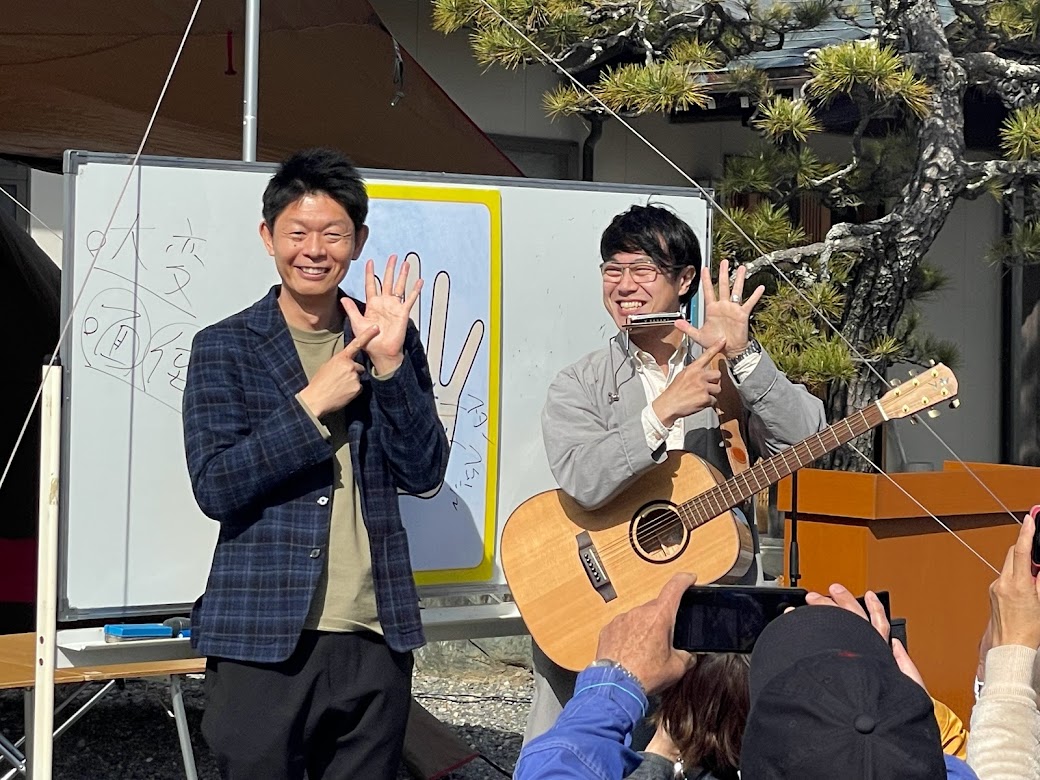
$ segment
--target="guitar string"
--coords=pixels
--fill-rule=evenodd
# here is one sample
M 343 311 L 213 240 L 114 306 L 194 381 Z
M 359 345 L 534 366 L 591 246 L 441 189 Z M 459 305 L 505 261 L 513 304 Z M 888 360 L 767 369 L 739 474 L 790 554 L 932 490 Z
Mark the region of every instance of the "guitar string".
M 826 433 L 830 432 L 837 442 L 846 444 L 865 460 L 872 465 L 875 469 L 880 468 L 872 460 L 861 451 L 849 442 L 853 438 L 861 432 L 852 430 L 851 420 L 853 415 L 821 432 L 799 444 L 778 453 L 773 457 L 778 457 L 785 462 L 785 466 L 790 467 L 786 462 L 786 454 L 791 450 L 805 445 L 809 451 L 809 456 L 813 454 L 811 443 L 812 438 L 821 438 Z M 989 568 L 999 577 L 1000 572 L 976 550 L 970 545 L 958 534 L 944 522 L 938 518 L 933 518 L 952 536 L 963 546 L 967 549 L 985 565 Z M 604 552 L 599 553 L 604 560 L 608 557 L 615 559 L 619 556 L 612 553 L 623 551 L 627 553 L 624 548 L 628 547 L 628 542 L 623 542 L 619 544 L 615 543 L 609 543 L 603 547 Z M 712 513 L 710 506 L 703 506 L 699 509 L 703 519 L 691 531 L 704 524 L 724 514 L 728 509 L 717 515 Z M 895 483 L 897 489 L 922 510 L 928 514 L 928 511 L 919 500 L 915 497 L 900 484 Z M 839 439 L 834 429 L 838 425 L 846 423 L 850 430 L 850 439 L 843 442 Z M 714 488 L 707 491 L 696 499 L 685 503 L 690 504 L 706 495 L 714 490 Z M 870 424 L 868 420 L 864 419 L 864 425 L 867 425 L 866 430 L 873 428 L 876 424 Z M 670 527 L 674 527 L 674 520 L 668 519 L 664 524 Z M 736 475 L 733 479 L 738 479 L 749 472 L 744 472 L 740 475 Z M 707 504 L 706 498 L 702 503 Z M 864 411 L 858 414 L 865 415 Z M 685 526 L 685 522 L 680 524 Z M 768 459 L 772 462 L 773 458 Z M 665 528 L 661 530 L 669 530 Z M 610 554 L 604 551 L 609 551 Z
M 879 425 L 887 418 L 884 406 L 887 398 L 890 405 L 907 407 L 910 399 L 887 395 L 882 399 L 796 444 L 770 456 L 747 470 L 711 487 L 679 505 L 666 508 L 662 505 L 660 518 L 648 520 L 636 538 L 645 538 L 651 535 L 659 537 L 669 535 L 676 527 L 676 517 L 691 533 L 700 526 L 732 509 L 755 493 L 778 481 L 796 470 Z M 623 541 L 604 544 L 603 551 L 613 551 L 617 546 L 627 551 L 628 543 Z M 837 430 L 843 423 L 848 429 L 848 439 L 838 437 Z M 913 387 L 910 381 L 892 393 L 906 388 L 908 397 L 912 395 Z M 823 437 L 830 433 L 835 443 L 830 447 L 823 442 Z M 744 480 L 744 490 L 730 488 L 739 480 Z M 768 476 L 768 468 L 771 463 L 776 474 L 775 479 Z M 796 456 L 793 468 L 787 461 L 789 453 Z M 776 465 L 778 460 L 784 463 L 784 474 L 780 473 Z M 853 429 L 852 423 L 860 417 L 861 428 Z M 818 454 L 813 447 L 814 440 L 818 440 L 820 448 Z M 932 368 L 929 372 L 938 378 L 938 369 Z M 765 479 L 764 484 L 757 475 L 761 471 Z M 749 485 L 753 475 L 756 487 Z
M 45 369 L 48 373 L 53 368 L 91 274 L 101 254 L 100 250 L 105 245 L 108 233 L 131 180 L 148 139 L 183 50 L 200 8 L 202 0 L 196 0 L 196 3 L 176 52 L 169 70 L 136 152 L 130 164 L 130 168 L 102 235 L 99 248 L 88 267 L 82 283 L 73 300 L 68 314 Z M 12 467 L 16 455 L 30 423 L 33 414 L 40 401 L 45 383 L 41 380 L 20 431 L 15 441 L 0 479 L 0 489 L 4 485 Z
M 746 494 L 745 498 L 776 482 L 801 467 L 803 463 L 811 462 L 873 428 L 885 418 L 877 403 L 845 418 L 793 446 L 784 449 L 723 483 L 719 483 L 677 506 L 662 504 L 660 517 L 648 520 L 640 529 L 637 539 L 654 536 L 660 539 L 676 529 L 676 522 L 691 533 L 712 520 L 726 514 L 745 499 L 734 500 L 733 496 Z M 624 557 L 629 554 L 630 542 L 620 539 L 596 548 L 602 559 Z M 727 500 L 724 494 L 729 491 L 728 485 L 742 479 L 745 483 L 745 490 L 731 493 Z M 848 439 L 840 438 L 836 430 L 843 424 L 848 428 Z M 833 447 L 824 444 L 823 437 L 828 434 L 835 439 Z M 760 485 L 756 472 L 762 472 L 766 479 L 765 485 Z M 766 472 L 771 463 L 777 478 L 770 478 Z M 817 454 L 813 448 L 813 440 L 818 440 L 821 451 Z M 784 463 L 784 474 L 776 467 L 777 460 Z M 878 419 L 872 423 L 868 418 L 868 412 L 875 414 Z M 795 467 L 787 462 L 788 455 L 794 455 Z M 756 489 L 749 489 L 752 475 L 755 479 Z M 853 421 L 858 417 L 861 427 L 853 428 Z M 714 496 L 723 494 L 722 502 Z M 805 457 L 799 454 L 805 450 Z
M 731 224 L 734 228 L 760 256 L 764 257 L 779 277 L 789 285 L 848 347 L 854 356 L 860 361 L 886 386 L 890 386 L 889 382 L 874 366 L 871 361 L 860 353 L 844 335 L 793 282 L 789 276 L 774 262 L 768 259 L 768 255 L 733 219 L 721 206 L 711 194 L 669 157 L 659 149 L 564 68 L 558 61 L 546 52 L 515 24 L 486 0 L 479 0 L 482 4 L 511 29 L 529 46 L 580 90 L 586 94 L 611 117 L 616 120 L 681 176 L 699 191 L 712 208 Z M 958 462 L 996 503 L 1017 525 L 1022 522 L 985 483 L 978 475 L 942 438 L 924 419 L 919 419 L 920 423 L 953 454 Z M 898 482 L 870 460 L 866 461 L 883 476 L 898 487 Z M 946 529 L 983 560 L 982 556 L 954 532 Z M 922 506 L 925 512 L 941 526 L 945 526 L 935 515 Z

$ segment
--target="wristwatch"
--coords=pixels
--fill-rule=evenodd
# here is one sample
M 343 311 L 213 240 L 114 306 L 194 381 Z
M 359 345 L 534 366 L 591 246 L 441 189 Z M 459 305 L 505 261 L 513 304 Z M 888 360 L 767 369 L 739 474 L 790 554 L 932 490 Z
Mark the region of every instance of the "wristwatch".
M 761 344 L 754 338 L 750 338 L 744 350 L 732 358 L 728 359 L 729 365 L 734 366 L 744 359 L 752 355 L 761 354 L 763 351 Z

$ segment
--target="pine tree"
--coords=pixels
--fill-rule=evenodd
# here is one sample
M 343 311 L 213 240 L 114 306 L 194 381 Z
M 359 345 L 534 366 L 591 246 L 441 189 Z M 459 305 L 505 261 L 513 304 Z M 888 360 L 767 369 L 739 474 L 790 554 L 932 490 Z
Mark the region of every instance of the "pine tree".
M 956 365 L 956 348 L 921 332 L 916 302 L 941 288 L 944 276 L 922 260 L 958 199 L 992 194 L 1002 199 L 1013 229 L 992 251 L 991 259 L 1007 263 L 1040 263 L 1040 0 L 873 0 L 861 9 L 838 0 L 486 0 L 613 111 L 624 116 L 685 111 L 708 104 L 711 92 L 725 89 L 747 96 L 760 143 L 729 163 L 720 190 L 725 197 L 746 203 L 727 212 L 766 254 L 755 251 L 727 219 L 715 219 L 714 258 L 741 261 L 770 292 L 755 314 L 754 330 L 784 371 L 826 399 L 830 419 L 837 420 L 877 398 L 885 388 L 877 376 L 895 361 L 924 362 L 928 357 Z M 475 59 L 482 65 L 512 68 L 539 61 L 541 56 L 482 0 L 434 0 L 434 26 L 445 33 L 468 29 Z M 799 97 L 778 94 L 767 73 L 748 64 L 748 55 L 781 49 L 790 35 L 837 22 L 863 27 L 863 38 L 822 47 L 808 56 L 809 79 Z M 1001 155 L 988 160 L 967 152 L 964 135 L 966 98 L 970 90 L 999 98 L 1009 112 L 1001 131 Z M 838 99 L 854 105 L 858 118 L 844 161 L 823 160 L 811 149 L 811 138 L 825 130 L 821 112 Z M 840 215 L 884 204 L 880 217 L 835 223 L 822 241 L 810 242 L 797 221 L 798 203 L 808 193 Z M 549 115 L 605 116 L 604 107 L 564 80 L 543 99 Z M 831 467 L 868 471 L 872 467 L 845 447 L 832 456 Z M 878 462 L 870 434 L 852 443 Z M 775 266 L 796 282 L 805 299 L 778 278 Z

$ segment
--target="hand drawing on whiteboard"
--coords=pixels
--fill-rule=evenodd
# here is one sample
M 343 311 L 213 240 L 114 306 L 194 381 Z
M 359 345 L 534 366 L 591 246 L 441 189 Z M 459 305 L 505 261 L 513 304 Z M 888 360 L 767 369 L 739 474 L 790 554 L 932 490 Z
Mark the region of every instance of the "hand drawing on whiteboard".
M 167 231 L 142 226 L 138 217 L 127 227 L 112 227 L 106 237 L 99 229 L 88 233 L 85 240 L 93 265 L 90 280 L 91 292 L 100 287 L 86 305 L 81 318 L 80 343 L 85 366 L 126 383 L 174 411 L 179 412 L 191 342 L 198 328 L 190 293 L 205 267 L 204 250 L 206 239 L 196 234 L 188 217 L 184 219 L 185 229 L 177 227 Z
M 434 278 L 429 327 L 425 349 L 429 366 L 438 416 L 443 426 L 450 445 L 454 443 L 454 438 L 462 392 L 475 362 L 485 329 L 484 321 L 477 319 L 471 323 L 461 351 L 447 382 L 443 381 L 444 368 L 443 364 L 450 297 L 450 275 L 442 269 Z M 407 253 L 404 260 L 410 265 L 406 289 L 411 289 L 417 279 L 421 278 L 421 257 L 415 251 Z M 411 314 L 411 318 L 417 329 L 422 333 L 422 293 Z M 435 491 L 418 496 L 422 498 L 432 498 L 440 489 L 440 485 Z M 381 288 L 377 277 L 377 295 Z
M 365 253 L 378 258 L 395 254 L 409 261 L 410 276 L 427 280 L 412 316 L 426 349 L 437 413 L 451 446 L 444 482 L 437 491 L 421 496 L 401 495 L 402 520 L 408 532 L 413 566 L 422 585 L 490 577 L 494 554 L 497 486 L 497 334 L 500 202 L 497 196 L 481 190 L 420 188 L 375 185 L 368 223 L 371 229 Z M 356 291 L 358 283 L 348 275 L 348 290 Z

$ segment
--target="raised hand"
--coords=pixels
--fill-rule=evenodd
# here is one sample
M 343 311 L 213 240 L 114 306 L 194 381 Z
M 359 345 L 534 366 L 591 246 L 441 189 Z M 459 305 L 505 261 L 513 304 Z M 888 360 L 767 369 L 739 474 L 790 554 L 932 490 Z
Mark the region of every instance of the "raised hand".
M 697 359 L 683 368 L 667 388 L 652 404 L 654 412 L 663 425 L 670 428 L 677 420 L 713 405 L 721 389 L 721 371 L 712 368 L 711 364 L 716 355 L 726 347 L 726 340 L 720 339 L 708 347 Z
M 692 338 L 704 349 L 722 339 L 726 340 L 725 355 L 731 359 L 745 350 L 749 338 L 749 316 L 766 289 L 761 285 L 744 301 L 743 294 L 746 270 L 744 266 L 738 267 L 731 290 L 729 278 L 729 264 L 727 260 L 720 262 L 718 294 L 714 290 L 709 274 L 701 273 L 701 298 L 704 309 L 703 324 L 699 329 L 682 320 L 676 322 L 674 326 Z
M 360 375 L 366 369 L 354 359 L 379 334 L 379 327 L 374 324 L 359 331 L 352 341 L 320 367 L 308 384 L 299 394 L 300 398 L 315 416 L 320 418 L 326 414 L 340 410 L 353 400 L 361 391 Z
M 407 258 L 397 273 L 397 255 L 391 255 L 387 262 L 384 276 L 380 283 L 375 274 L 373 260 L 368 260 L 365 267 L 365 283 L 366 309 L 363 315 L 350 297 L 341 300 L 354 334 L 363 332 L 376 325 L 378 332 L 369 342 L 365 350 L 372 362 L 375 371 L 381 375 L 388 374 L 400 366 L 403 360 L 403 346 L 411 311 L 418 299 L 423 279 L 416 280 L 410 291 L 406 289 L 408 279 L 409 263 Z
M 993 647 L 1008 645 L 1020 645 L 1035 650 L 1040 648 L 1040 584 L 1031 571 L 1031 553 L 1035 522 L 1031 512 L 1024 517 L 1016 543 L 1008 550 L 1003 568 L 999 577 L 990 587 L 991 617 L 989 632 Z

